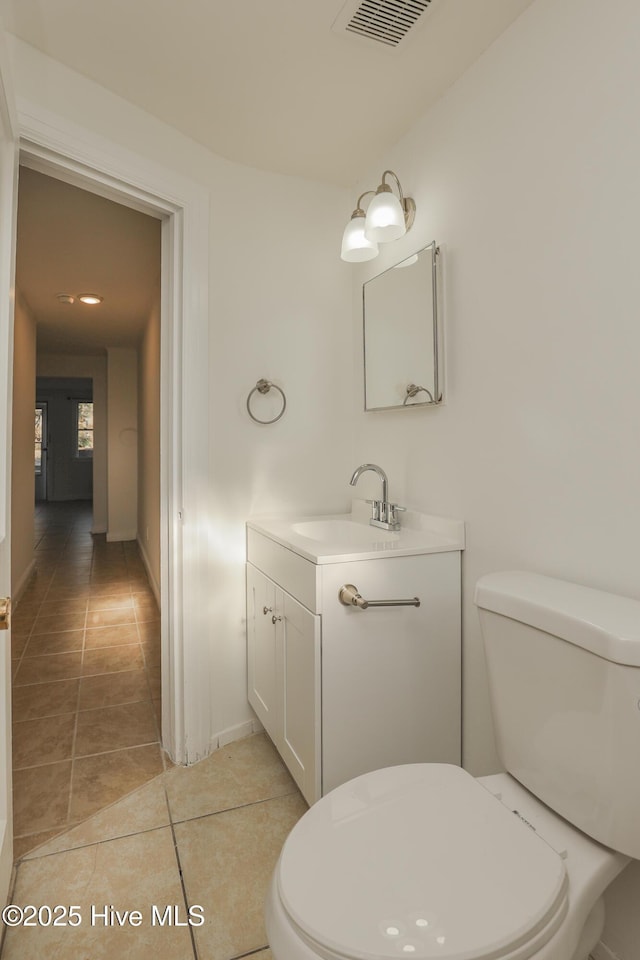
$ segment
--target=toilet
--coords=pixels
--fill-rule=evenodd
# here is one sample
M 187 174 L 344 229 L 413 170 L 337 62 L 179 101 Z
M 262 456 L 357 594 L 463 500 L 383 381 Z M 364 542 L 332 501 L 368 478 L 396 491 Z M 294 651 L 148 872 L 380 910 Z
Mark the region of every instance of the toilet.
M 337 787 L 312 806 L 288 836 L 272 878 L 265 909 L 268 939 L 275 960 L 569 960 L 586 960 L 601 936 L 604 923 L 603 893 L 631 859 L 640 859 L 640 602 L 532 573 L 504 572 L 481 577 L 475 591 L 485 649 L 498 752 L 506 773 L 477 778 L 450 764 L 419 763 L 374 770 Z

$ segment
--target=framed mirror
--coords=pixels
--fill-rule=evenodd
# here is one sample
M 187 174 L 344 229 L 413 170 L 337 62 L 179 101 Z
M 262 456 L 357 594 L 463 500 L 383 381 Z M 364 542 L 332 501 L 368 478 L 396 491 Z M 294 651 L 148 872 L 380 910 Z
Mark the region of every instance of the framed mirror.
M 426 247 L 363 284 L 364 387 L 365 411 L 384 410 L 414 406 L 436 405 L 442 401 L 441 377 L 439 366 L 439 336 L 437 306 L 437 268 L 439 249 L 434 241 Z

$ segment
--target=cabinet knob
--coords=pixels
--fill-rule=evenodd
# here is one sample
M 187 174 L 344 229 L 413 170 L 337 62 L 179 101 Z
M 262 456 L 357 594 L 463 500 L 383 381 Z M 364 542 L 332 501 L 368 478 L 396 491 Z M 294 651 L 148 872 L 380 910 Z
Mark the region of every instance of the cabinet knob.
M 282 621 L 282 616 L 277 616 L 274 614 L 271 619 L 273 625 L 274 624 L 275 625 L 278 621 Z
M 263 614 L 266 615 L 271 612 L 272 612 L 273 608 L 265 606 L 263 606 Z

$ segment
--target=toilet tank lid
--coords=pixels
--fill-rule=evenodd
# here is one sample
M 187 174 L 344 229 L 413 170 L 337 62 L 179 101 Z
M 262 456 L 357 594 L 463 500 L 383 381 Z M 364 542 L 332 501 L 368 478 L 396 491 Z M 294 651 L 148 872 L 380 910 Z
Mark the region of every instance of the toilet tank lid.
M 544 631 L 583 648 L 603 658 L 623 665 L 640 666 L 640 601 L 530 572 L 510 571 L 487 574 L 478 580 L 473 598 L 478 607 L 510 618 Z

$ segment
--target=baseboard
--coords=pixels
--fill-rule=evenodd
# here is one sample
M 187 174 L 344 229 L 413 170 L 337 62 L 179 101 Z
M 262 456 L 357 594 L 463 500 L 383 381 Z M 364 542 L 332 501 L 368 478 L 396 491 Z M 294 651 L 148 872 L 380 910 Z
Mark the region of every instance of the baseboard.
M 36 569 L 36 562 L 33 558 L 23 573 L 21 578 L 12 590 L 13 597 L 12 602 L 15 609 L 18 604 L 27 587 L 30 580 L 34 574 Z
M 593 950 L 591 954 L 591 960 L 622 960 L 622 958 L 608 947 L 601 941 L 599 942 Z
M 212 752 L 223 747 L 229 743 L 243 738 L 263 730 L 262 724 L 257 719 L 246 721 L 233 727 L 228 728 L 212 736 L 211 741 L 211 750 Z
M 107 531 L 106 538 L 107 542 L 134 541 L 137 539 L 137 532 L 134 528 L 133 530 L 123 531 Z
M 98 526 L 93 526 L 91 530 L 91 534 L 96 535 L 106 534 L 107 530 L 106 526 L 102 525 Z
M 146 550 L 139 536 L 137 539 L 137 543 L 141 558 L 153 593 L 159 608 L 162 609 L 160 588 L 154 576 Z

